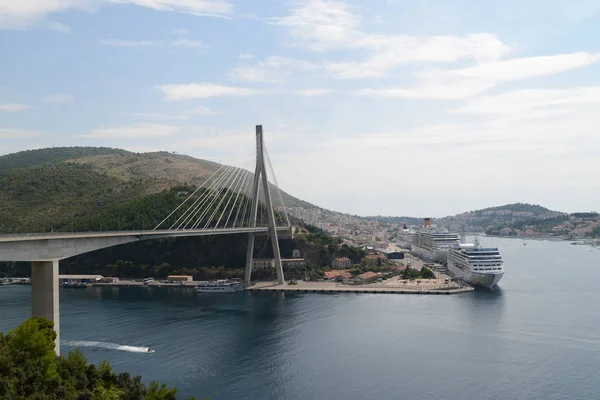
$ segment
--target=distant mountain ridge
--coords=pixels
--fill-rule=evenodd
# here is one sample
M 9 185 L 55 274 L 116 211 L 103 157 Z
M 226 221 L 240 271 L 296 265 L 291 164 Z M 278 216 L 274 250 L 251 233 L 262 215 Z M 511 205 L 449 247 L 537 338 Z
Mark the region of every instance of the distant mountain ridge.
M 543 214 L 548 213 L 555 213 L 559 211 L 553 211 L 549 209 L 539 205 L 530 204 L 526 203 L 513 203 L 505 205 L 502 206 L 490 207 L 474 211 L 476 212 L 497 211 L 506 210 L 510 210 L 514 212 L 531 212 L 535 215 Z
M 542 206 L 525 203 L 514 203 L 500 206 L 489 207 L 482 209 L 463 213 L 433 220 L 434 222 L 456 231 L 483 231 L 493 226 L 509 226 L 515 223 L 520 223 L 527 221 L 547 219 L 565 215 L 565 213 L 551 210 Z

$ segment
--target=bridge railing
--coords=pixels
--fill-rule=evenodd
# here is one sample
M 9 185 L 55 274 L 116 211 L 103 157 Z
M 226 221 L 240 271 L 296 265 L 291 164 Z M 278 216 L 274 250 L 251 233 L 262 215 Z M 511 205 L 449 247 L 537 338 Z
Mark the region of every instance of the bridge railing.
M 46 238 L 72 236 L 100 235 L 107 236 L 115 235 L 124 236 L 130 235 L 149 236 L 155 236 L 163 234 L 178 233 L 212 231 L 246 231 L 251 230 L 262 231 L 267 230 L 267 227 L 257 227 L 253 228 L 245 227 L 240 227 L 238 228 L 202 229 L 176 229 L 154 230 L 150 229 L 142 230 L 99 231 L 60 232 L 23 233 L 10 233 L 0 234 L 0 239 L 21 238 Z M 291 226 L 278 226 L 277 230 L 287 229 L 291 229 Z

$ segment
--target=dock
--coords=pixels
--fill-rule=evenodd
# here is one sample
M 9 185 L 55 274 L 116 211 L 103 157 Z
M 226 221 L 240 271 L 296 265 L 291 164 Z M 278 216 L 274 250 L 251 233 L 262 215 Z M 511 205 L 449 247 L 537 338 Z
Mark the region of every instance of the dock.
M 286 284 L 282 285 L 269 282 L 260 282 L 244 289 L 250 292 L 279 292 L 302 293 L 359 293 L 382 294 L 410 294 L 433 295 L 447 295 L 465 293 L 474 291 L 474 288 L 469 286 L 458 286 L 450 285 L 430 287 L 426 285 L 418 287 L 402 285 L 384 284 L 348 285 L 339 283 L 323 282 L 300 282 L 294 285 Z

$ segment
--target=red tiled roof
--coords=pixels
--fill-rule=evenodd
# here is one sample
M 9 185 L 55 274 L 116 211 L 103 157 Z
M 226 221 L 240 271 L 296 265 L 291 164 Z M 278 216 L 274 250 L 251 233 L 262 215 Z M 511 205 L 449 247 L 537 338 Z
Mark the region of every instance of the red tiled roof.
M 358 276 L 361 278 L 367 280 L 365 279 L 370 279 L 375 277 L 379 275 L 378 274 L 370 271 L 365 273 L 364 273 Z
M 350 273 L 346 271 L 328 271 L 324 273 L 326 274 L 325 275 L 328 279 L 332 279 L 339 276 L 345 279 L 349 279 L 352 276 L 351 273 Z

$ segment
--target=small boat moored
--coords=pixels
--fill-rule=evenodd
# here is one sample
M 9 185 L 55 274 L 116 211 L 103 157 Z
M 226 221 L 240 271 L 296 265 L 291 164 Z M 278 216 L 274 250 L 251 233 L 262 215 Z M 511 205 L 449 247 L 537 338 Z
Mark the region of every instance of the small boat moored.
M 73 281 L 69 280 L 69 281 L 64 282 L 62 286 L 65 288 L 87 288 L 88 286 L 89 285 L 85 282 L 81 282 Z
M 221 279 L 214 281 L 205 281 L 201 282 L 198 286 L 194 288 L 194 293 L 230 293 L 237 292 L 245 290 L 240 282 L 227 279 Z

